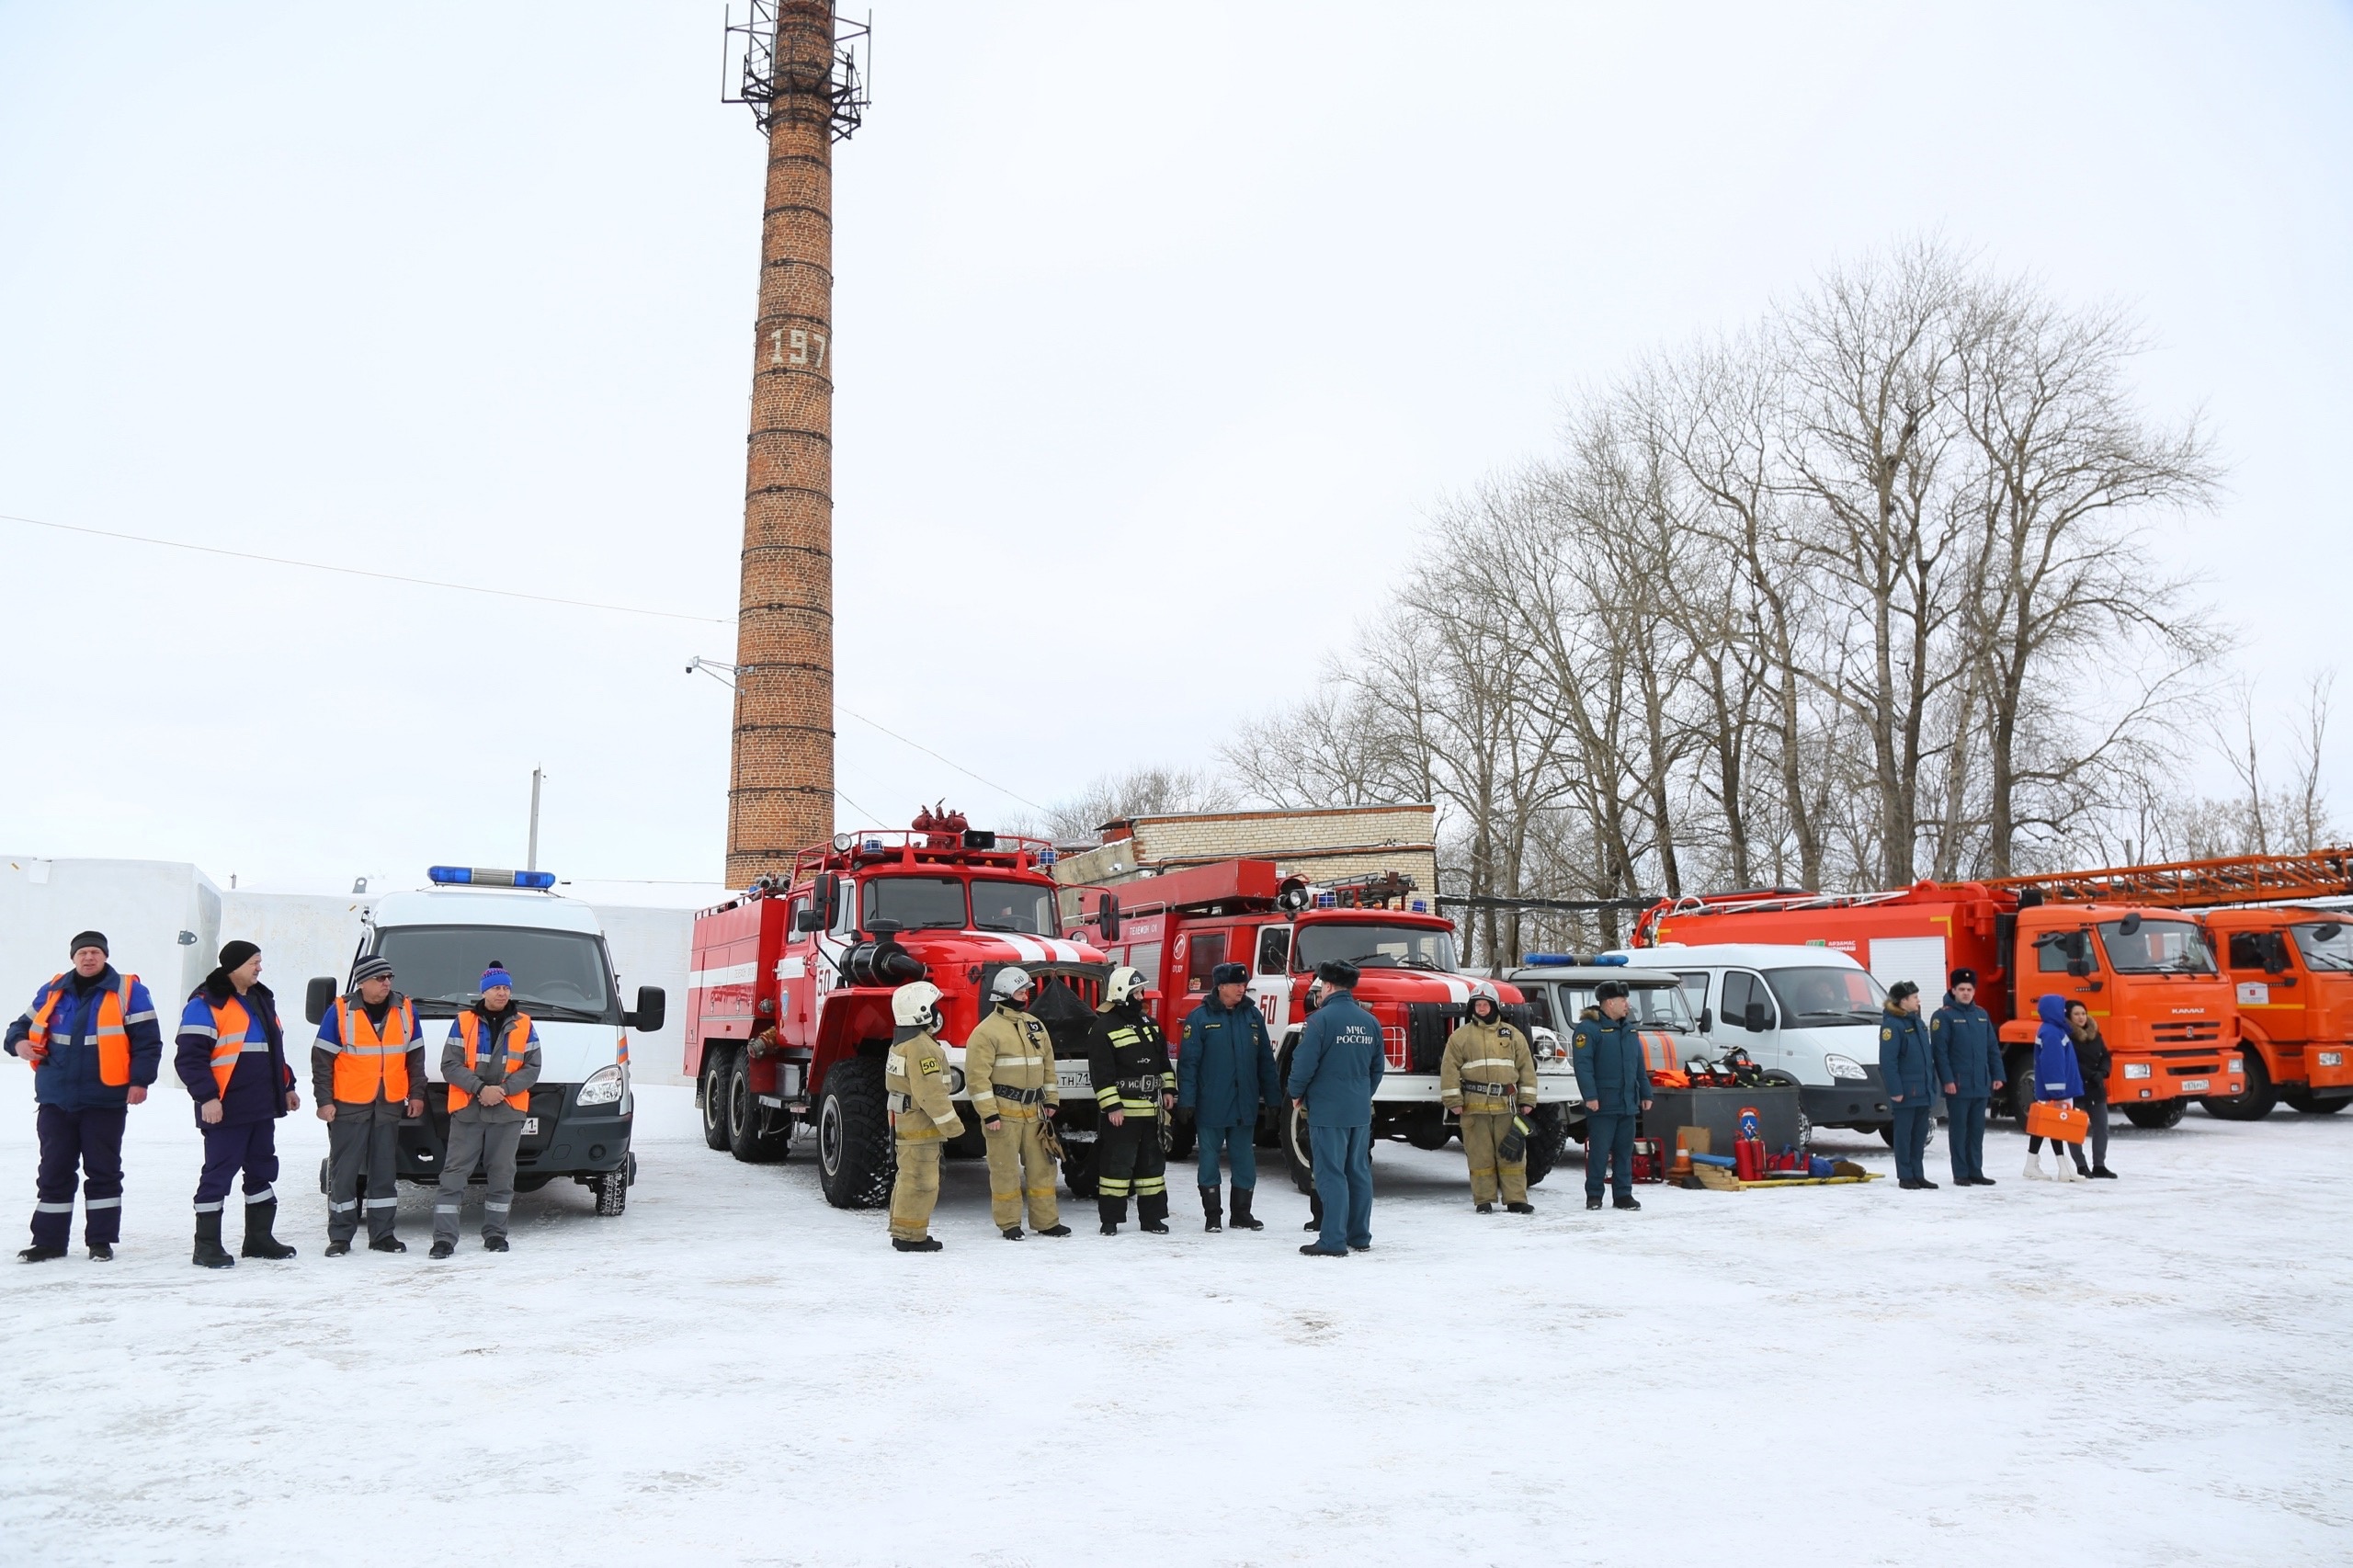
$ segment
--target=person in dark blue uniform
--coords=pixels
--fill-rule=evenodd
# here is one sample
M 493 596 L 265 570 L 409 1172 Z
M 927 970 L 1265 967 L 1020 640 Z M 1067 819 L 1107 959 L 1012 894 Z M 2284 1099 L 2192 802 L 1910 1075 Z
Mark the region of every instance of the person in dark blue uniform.
M 1884 1006 L 1880 1036 L 1880 1063 L 1893 1114 L 1893 1143 L 1900 1187 L 1906 1190 L 1935 1189 L 1938 1185 L 1925 1178 L 1924 1160 L 1927 1142 L 1933 1120 L 1936 1065 L 1928 1024 L 1920 1015 L 1919 987 L 1911 981 L 1900 981 L 1889 989 Z
M 1370 1249 L 1371 1175 L 1369 1162 L 1372 1096 L 1385 1072 L 1385 1054 L 1381 1027 L 1350 994 L 1360 974 L 1355 964 L 1335 961 L 1318 966 L 1324 996 L 1305 1026 L 1293 1054 L 1287 1090 L 1290 1098 L 1305 1104 L 1311 1138 L 1314 1182 L 1323 1205 L 1319 1239 L 1299 1249 L 1306 1256 L 1336 1256 Z
M 1983 1158 L 1986 1118 L 1992 1096 L 2005 1088 L 2004 1066 L 1997 1029 L 1986 1011 L 1973 1003 L 1978 977 L 1973 970 L 1964 967 L 1950 971 L 1948 994 L 1929 1024 L 1935 1075 L 1946 1097 L 1952 1176 L 1956 1187 L 1996 1185 L 1984 1171 Z
M 301 1105 L 271 992 L 259 983 L 261 950 L 250 941 L 232 940 L 220 952 L 220 965 L 190 996 L 180 1018 L 175 1068 L 191 1096 L 206 1151 L 195 1200 L 196 1240 L 192 1262 L 216 1269 L 235 1264 L 222 1245 L 223 1209 L 232 1185 L 243 1173 L 244 1220 L 241 1256 L 286 1260 L 297 1253 L 272 1234 L 278 1204 L 273 1184 L 279 1171 L 275 1143 L 275 1121 Z

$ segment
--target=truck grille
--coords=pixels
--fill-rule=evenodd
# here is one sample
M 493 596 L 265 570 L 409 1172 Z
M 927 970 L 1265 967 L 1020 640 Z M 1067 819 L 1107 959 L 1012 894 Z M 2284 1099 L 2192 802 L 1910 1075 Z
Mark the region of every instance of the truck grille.
M 1429 1074 L 1439 1071 L 1447 1039 L 1467 1015 L 1467 1005 L 1448 1003 L 1413 1003 L 1404 1005 L 1406 1018 L 1404 1029 L 1383 1028 L 1389 1065 L 1398 1070 Z M 1502 1016 L 1532 1040 L 1533 1011 L 1527 1004 L 1512 1004 L 1502 1007 Z
M 2152 1023 L 2151 1034 L 2154 1040 L 2163 1042 L 2218 1041 L 2221 1031 L 2220 1022 L 2213 1020 Z

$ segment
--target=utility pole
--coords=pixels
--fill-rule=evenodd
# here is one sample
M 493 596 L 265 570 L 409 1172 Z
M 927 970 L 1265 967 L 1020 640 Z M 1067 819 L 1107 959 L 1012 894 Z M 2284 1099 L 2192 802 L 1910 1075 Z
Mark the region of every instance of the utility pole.
M 531 776 L 531 791 L 526 870 L 537 870 L 537 866 L 541 785 L 544 775 L 540 767 L 535 767 Z

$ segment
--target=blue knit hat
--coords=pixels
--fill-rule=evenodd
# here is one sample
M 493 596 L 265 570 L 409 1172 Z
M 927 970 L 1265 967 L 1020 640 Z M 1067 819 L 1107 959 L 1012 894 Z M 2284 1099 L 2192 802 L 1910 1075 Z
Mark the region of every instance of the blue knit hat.
M 506 969 L 500 960 L 492 960 L 490 967 L 483 973 L 479 989 L 483 992 L 497 986 L 513 987 L 515 983 L 512 975 Z

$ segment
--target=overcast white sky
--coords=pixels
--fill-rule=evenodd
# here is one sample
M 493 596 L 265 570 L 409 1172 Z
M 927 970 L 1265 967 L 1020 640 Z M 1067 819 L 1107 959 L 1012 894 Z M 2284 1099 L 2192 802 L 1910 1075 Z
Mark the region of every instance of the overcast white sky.
M 2142 368 L 2154 411 L 2207 410 L 2232 472 L 2221 516 L 2165 532 L 2162 566 L 2199 569 L 2283 710 L 2307 672 L 2345 659 L 2353 342 L 2353 8 L 2343 4 L 2059 6 L 1095 5 L 877 0 L 873 110 L 837 157 L 836 560 L 840 703 L 995 781 L 993 788 L 842 715 L 838 780 L 865 824 L 943 795 L 983 822 L 1133 763 L 1201 761 L 1235 719 L 1299 696 L 1406 558 L 1434 501 L 1550 444 L 1564 397 L 1653 347 L 1741 322 L 1832 259 L 1930 229 L 2075 296 L 2132 302 L 2160 346 Z M 728 694 L 683 664 L 731 651 L 763 148 L 745 109 L 718 104 L 719 8 L 710 5 L 94 6 L 0 0 L 0 513 L 716 618 L 710 624 L 533 606 L 0 525 L 0 852 L 187 858 L 242 885 L 340 892 L 363 872 L 411 882 L 431 860 L 520 863 L 531 767 L 549 769 L 541 861 L 577 879 L 713 880 L 723 850 Z

